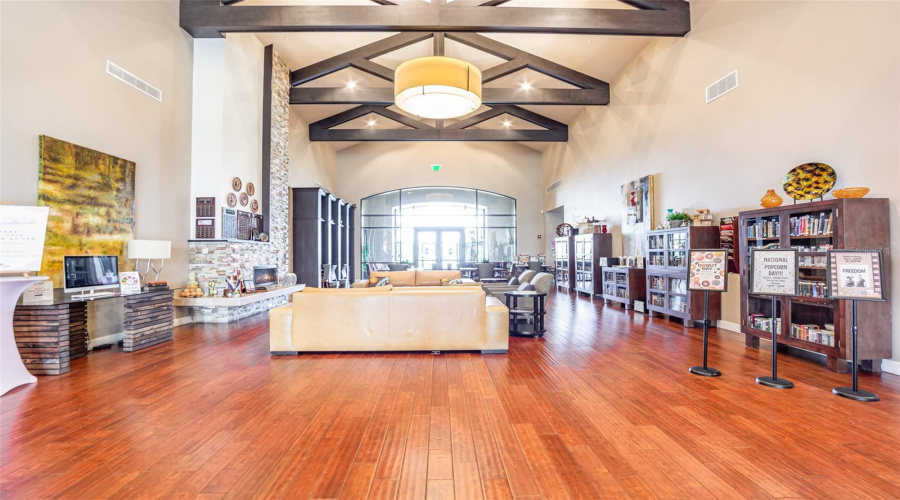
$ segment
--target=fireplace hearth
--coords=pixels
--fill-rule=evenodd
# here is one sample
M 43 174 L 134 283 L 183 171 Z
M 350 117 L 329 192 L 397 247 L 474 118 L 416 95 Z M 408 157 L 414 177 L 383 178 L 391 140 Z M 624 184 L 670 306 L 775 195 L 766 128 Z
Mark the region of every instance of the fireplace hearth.
M 277 266 L 273 265 L 264 265 L 262 266 L 253 266 L 253 278 L 254 286 L 258 289 L 261 287 L 269 287 L 278 285 L 277 272 Z

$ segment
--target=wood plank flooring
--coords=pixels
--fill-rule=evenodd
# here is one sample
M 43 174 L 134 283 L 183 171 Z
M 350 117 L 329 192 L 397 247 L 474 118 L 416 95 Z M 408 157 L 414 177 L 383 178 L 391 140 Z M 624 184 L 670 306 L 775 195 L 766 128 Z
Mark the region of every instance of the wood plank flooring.
M 38 385 L 19 389 L 0 399 L 0 497 L 12 499 L 67 498 L 168 498 L 177 499 L 260 498 L 488 499 L 497 498 L 753 498 L 897 499 L 900 493 L 900 376 L 863 374 L 860 385 L 881 395 L 879 404 L 858 403 L 831 395 L 831 387 L 849 384 L 849 375 L 829 372 L 824 367 L 783 355 L 778 374 L 795 382 L 794 390 L 775 390 L 753 383 L 769 370 L 769 351 L 746 348 L 739 334 L 712 330 L 710 364 L 725 374 L 716 380 L 693 376 L 686 369 L 700 360 L 700 330 L 565 294 L 550 295 L 547 335 L 542 339 L 514 338 L 508 356 L 466 353 L 336 354 L 271 357 L 268 352 L 267 316 L 260 315 L 229 325 L 177 327 L 174 341 L 139 352 L 103 351 L 72 362 L 70 374 L 40 378 Z

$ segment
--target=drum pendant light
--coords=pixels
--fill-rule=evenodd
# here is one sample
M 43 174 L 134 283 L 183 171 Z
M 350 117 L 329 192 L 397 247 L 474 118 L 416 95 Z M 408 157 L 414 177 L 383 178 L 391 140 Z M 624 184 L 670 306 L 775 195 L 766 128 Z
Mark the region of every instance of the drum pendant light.
M 401 109 L 418 117 L 433 119 L 442 119 L 457 118 L 468 114 L 480 108 L 482 101 L 482 76 L 480 70 L 471 64 L 461 60 L 442 56 L 430 56 L 407 61 L 398 66 L 395 72 L 394 85 L 395 104 Z

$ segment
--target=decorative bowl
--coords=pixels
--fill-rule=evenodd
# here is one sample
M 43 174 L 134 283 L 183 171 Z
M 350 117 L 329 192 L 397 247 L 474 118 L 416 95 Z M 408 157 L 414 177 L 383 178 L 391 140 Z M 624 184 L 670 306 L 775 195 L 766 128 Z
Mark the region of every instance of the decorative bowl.
M 862 198 L 870 192 L 870 188 L 864 187 L 852 187 L 846 188 L 839 189 L 832 191 L 832 195 L 836 198 Z

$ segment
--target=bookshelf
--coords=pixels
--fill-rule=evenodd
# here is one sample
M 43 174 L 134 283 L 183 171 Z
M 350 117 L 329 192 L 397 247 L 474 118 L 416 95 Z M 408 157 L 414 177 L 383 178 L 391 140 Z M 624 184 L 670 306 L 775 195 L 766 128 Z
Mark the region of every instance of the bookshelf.
M 556 275 L 556 282 L 557 290 L 563 289 L 567 292 L 573 291 L 575 285 L 574 278 L 575 261 L 574 248 L 574 236 L 556 237 L 554 248 Z
M 574 236 L 575 252 L 575 284 L 574 288 L 577 293 L 584 293 L 589 295 L 591 299 L 602 294 L 601 277 L 601 268 L 598 260 L 603 257 L 612 257 L 612 235 L 608 233 L 588 233 Z
M 620 266 L 602 268 L 603 281 L 602 282 L 604 303 L 615 302 L 623 304 L 626 309 L 632 309 L 635 301 L 645 301 L 646 297 L 646 269 Z
M 647 292 L 648 296 L 647 309 L 651 316 L 662 314 L 681 319 L 685 326 L 694 326 L 694 321 L 703 320 L 703 292 L 687 291 L 688 275 L 687 261 L 689 249 L 710 249 L 719 247 L 719 228 L 715 226 L 690 226 L 685 227 L 652 231 L 648 232 L 645 251 L 647 258 Z M 721 293 L 712 293 L 709 302 L 709 319 L 714 322 L 721 318 Z
M 778 343 L 826 355 L 828 369 L 835 371 L 846 371 L 846 361 L 852 357 L 850 346 L 850 302 L 827 300 L 825 259 L 827 249 L 887 249 L 890 244 L 888 199 L 865 198 L 826 200 L 743 212 L 739 214 L 741 297 L 741 328 L 748 346 L 758 347 L 760 338 L 771 338 L 771 297 L 748 294 L 750 248 L 797 248 L 800 252 L 800 297 L 779 297 L 776 303 L 778 320 L 775 326 Z M 880 359 L 891 358 L 891 316 L 889 303 L 861 302 L 859 308 L 859 358 L 868 369 L 880 370 Z M 884 262 L 886 287 L 890 279 L 890 252 L 884 251 Z
M 355 262 L 354 255 L 356 206 L 320 188 L 292 188 L 292 243 L 293 272 L 298 276 L 298 283 L 303 283 L 310 287 L 322 287 L 323 266 L 327 264 L 336 266 L 337 278 L 342 279 L 342 269 L 347 266 L 347 279 L 351 281 L 355 275 Z

